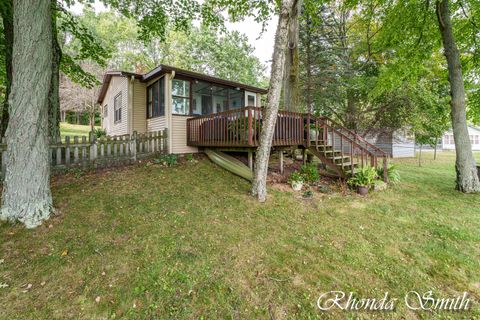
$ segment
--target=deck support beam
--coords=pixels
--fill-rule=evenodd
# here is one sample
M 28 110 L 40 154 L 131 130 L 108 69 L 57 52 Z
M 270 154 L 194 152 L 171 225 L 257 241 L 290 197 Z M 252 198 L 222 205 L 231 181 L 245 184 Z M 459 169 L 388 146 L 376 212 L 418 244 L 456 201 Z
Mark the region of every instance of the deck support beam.
M 307 156 L 307 151 L 306 149 L 302 149 L 302 160 L 304 165 L 306 164 Z
M 248 165 L 251 171 L 252 170 L 253 172 L 253 153 L 252 151 L 248 151 Z
M 281 149 L 279 152 L 278 150 L 279 162 L 280 172 L 283 176 L 284 170 L 284 163 L 283 152 Z

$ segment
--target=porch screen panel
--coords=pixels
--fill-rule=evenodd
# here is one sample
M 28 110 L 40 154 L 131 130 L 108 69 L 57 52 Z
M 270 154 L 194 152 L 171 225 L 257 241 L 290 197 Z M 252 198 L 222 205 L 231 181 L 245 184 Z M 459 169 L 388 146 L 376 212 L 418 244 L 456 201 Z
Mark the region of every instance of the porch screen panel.
M 147 88 L 147 118 L 151 118 L 160 116 L 164 116 L 165 112 L 165 95 L 164 76 Z
M 243 90 L 229 89 L 229 109 L 237 109 L 241 108 L 245 106 L 244 99 L 244 97 L 245 95 Z

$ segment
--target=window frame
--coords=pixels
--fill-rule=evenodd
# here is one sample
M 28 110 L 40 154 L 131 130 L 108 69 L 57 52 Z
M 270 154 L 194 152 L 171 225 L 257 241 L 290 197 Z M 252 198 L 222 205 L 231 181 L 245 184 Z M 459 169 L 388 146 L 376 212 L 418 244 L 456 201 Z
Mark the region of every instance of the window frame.
M 121 123 L 122 121 L 122 92 L 119 92 L 114 98 L 114 124 Z M 117 99 L 120 98 L 119 105 L 118 107 L 117 105 Z
M 192 93 L 192 80 L 187 78 L 180 77 L 176 77 L 171 80 L 172 89 L 171 92 L 171 102 L 172 100 L 171 109 L 171 113 L 172 115 L 185 116 L 190 116 L 193 114 L 192 111 L 193 96 Z M 189 93 L 188 91 L 188 96 L 184 96 L 176 95 L 173 92 L 173 81 L 175 81 L 176 80 L 183 81 L 188 83 Z M 173 102 L 174 98 L 181 99 L 182 99 L 189 102 L 188 103 L 187 113 L 178 113 L 174 111 L 173 106 L 174 106 Z
M 147 87 L 146 108 L 146 118 L 149 119 L 165 116 L 166 103 L 165 98 L 165 76 L 162 76 Z M 153 90 L 156 85 L 156 91 L 158 102 L 157 109 L 155 109 L 155 105 L 154 103 L 155 99 L 154 90 Z M 149 101 L 150 89 L 152 93 L 151 96 L 151 101 Z

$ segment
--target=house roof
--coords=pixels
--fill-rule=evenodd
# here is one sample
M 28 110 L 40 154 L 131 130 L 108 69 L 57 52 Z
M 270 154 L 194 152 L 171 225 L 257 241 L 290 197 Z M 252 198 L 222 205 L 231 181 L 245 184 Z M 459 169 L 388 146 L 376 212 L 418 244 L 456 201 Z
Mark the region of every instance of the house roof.
M 261 88 L 244 84 L 237 82 L 223 79 L 187 70 L 165 65 L 160 65 L 146 73 L 136 73 L 121 71 L 107 71 L 104 76 L 97 102 L 102 103 L 105 96 L 111 80 L 113 76 L 133 77 L 140 80 L 142 82 L 147 82 L 168 72 L 175 72 L 175 75 L 178 75 L 198 80 L 201 80 L 226 86 L 234 87 L 261 94 L 266 94 L 268 90 Z

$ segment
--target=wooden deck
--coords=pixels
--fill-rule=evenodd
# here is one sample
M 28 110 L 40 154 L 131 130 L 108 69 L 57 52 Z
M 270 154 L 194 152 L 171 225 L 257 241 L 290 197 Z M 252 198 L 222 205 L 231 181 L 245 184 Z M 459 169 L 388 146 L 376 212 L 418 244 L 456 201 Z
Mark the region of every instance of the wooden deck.
M 192 118 L 187 120 L 187 144 L 191 146 L 204 147 L 258 147 L 264 109 L 256 107 L 245 107 L 243 108 Z M 299 113 L 279 111 L 276 123 L 272 146 L 284 146 L 303 145 L 305 141 L 304 130 L 305 118 L 303 113 Z
M 336 170 L 342 175 L 353 174 L 357 167 L 369 166 L 378 167 L 378 159 L 383 158 L 383 168 L 387 168 L 387 154 L 357 134 L 326 117 L 317 117 L 308 113 L 302 113 L 279 111 L 271 147 L 281 147 L 290 146 L 308 149 L 325 163 Z M 244 107 L 244 108 L 202 116 L 198 116 L 187 120 L 187 145 L 191 146 L 213 148 L 254 148 L 259 146 L 260 134 L 264 112 L 263 108 L 253 107 Z

